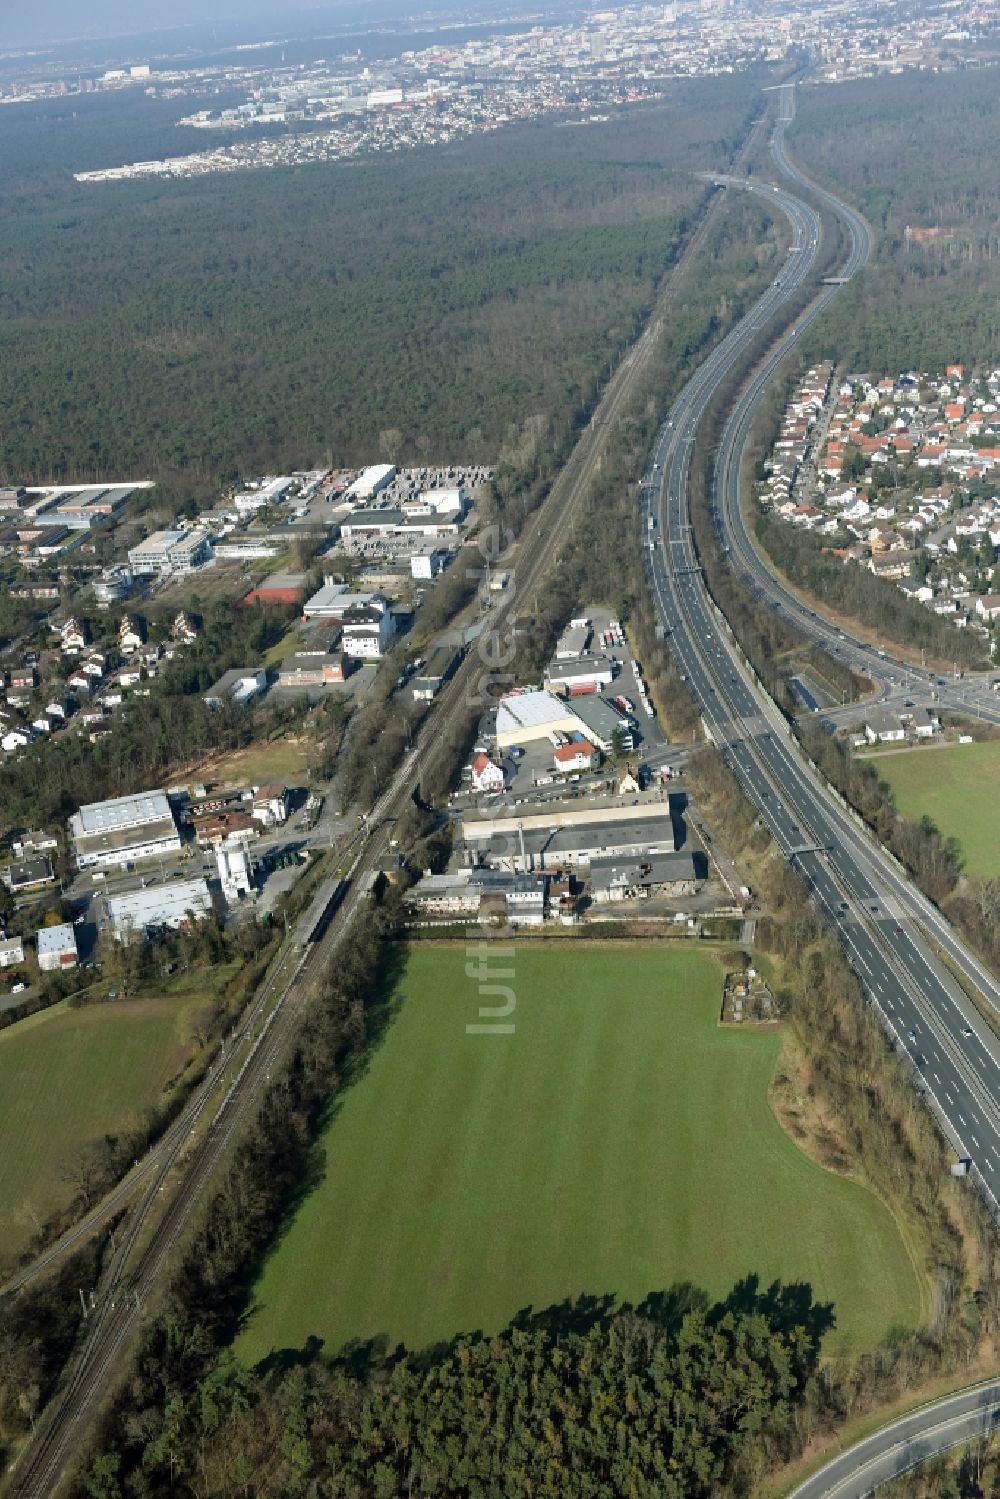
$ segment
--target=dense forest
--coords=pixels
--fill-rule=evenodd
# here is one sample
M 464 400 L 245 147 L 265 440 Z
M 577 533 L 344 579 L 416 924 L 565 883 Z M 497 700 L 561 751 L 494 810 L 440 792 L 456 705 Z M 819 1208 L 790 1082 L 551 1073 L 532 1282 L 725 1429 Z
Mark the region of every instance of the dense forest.
M 759 77 L 677 83 L 665 104 L 622 114 L 598 128 L 544 121 L 382 161 L 251 172 L 172 183 L 78 186 L 71 171 L 123 157 L 177 152 L 176 107 L 157 101 L 74 100 L 5 112 L 0 124 L 0 186 L 6 209 L 0 232 L 0 398 L 6 419 L 0 469 L 4 478 L 154 474 L 191 491 L 231 474 L 315 461 L 495 459 L 520 441 L 527 419 L 567 432 L 592 392 L 595 379 L 634 330 L 704 189 L 690 174 L 727 161 L 759 96 Z
M 805 351 L 837 358 L 851 370 L 896 371 L 910 368 L 943 369 L 948 362 L 994 363 L 1000 346 L 1000 180 L 990 165 L 995 159 L 997 72 L 988 70 L 935 75 L 921 72 L 801 90 L 798 113 L 789 140 L 797 159 L 822 182 L 839 189 L 864 212 L 876 232 L 877 246 L 873 267 L 844 290 L 804 342 Z
M 833 1309 L 815 1303 L 807 1285 L 761 1288 L 751 1276 L 715 1306 L 689 1285 L 650 1295 L 640 1307 L 616 1309 L 613 1297 L 586 1297 L 535 1316 L 527 1314 L 495 1336 L 464 1336 L 424 1357 L 406 1356 L 367 1371 L 312 1362 L 271 1373 L 250 1373 L 230 1361 L 186 1390 L 184 1347 L 172 1349 L 167 1363 L 174 1392 L 156 1432 L 136 1428 L 128 1444 L 133 1483 L 121 1488 L 122 1453 L 106 1451 L 91 1465 L 85 1492 L 108 1499 L 127 1492 L 186 1495 L 323 1493 L 333 1499 L 388 1499 L 394 1495 L 632 1496 L 643 1499 L 701 1499 L 728 1482 L 733 1493 L 747 1493 L 750 1478 L 788 1450 L 795 1408 L 804 1398 Z

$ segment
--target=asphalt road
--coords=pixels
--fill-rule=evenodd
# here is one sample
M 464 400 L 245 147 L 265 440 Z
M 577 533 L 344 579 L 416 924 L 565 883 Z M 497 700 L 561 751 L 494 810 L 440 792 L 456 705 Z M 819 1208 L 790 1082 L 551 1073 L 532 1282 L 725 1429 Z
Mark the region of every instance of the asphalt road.
M 733 566 L 757 597 L 795 626 L 804 635 L 853 670 L 872 679 L 880 687 L 879 700 L 887 703 L 913 695 L 925 703 L 934 692 L 939 708 L 1000 724 L 1000 695 L 991 690 L 996 673 L 965 673 L 962 677 L 912 665 L 830 621 L 801 599 L 770 567 L 757 548 L 747 524 L 737 483 L 719 482 L 716 489 L 715 525 Z M 870 254 L 871 238 L 868 226 L 857 212 L 814 183 L 788 158 L 780 129 L 772 144 L 772 157 L 781 176 L 809 193 L 841 221 L 851 242 L 849 257 L 840 274 L 849 280 L 864 264 Z M 724 436 L 731 439 L 730 452 L 741 451 L 756 400 L 746 400 L 731 414 Z M 814 320 L 838 293 L 838 285 L 827 286 L 797 330 Z M 769 360 L 762 369 L 763 382 L 768 383 L 776 365 Z
M 791 1499 L 864 1499 L 893 1479 L 954 1446 L 982 1438 L 996 1430 L 1000 1409 L 1000 1382 L 996 1381 L 950 1396 L 903 1417 L 838 1455 L 794 1490 Z
M 755 344 L 760 331 L 812 276 L 821 231 L 818 216 L 808 203 L 779 188 L 749 183 L 789 217 L 795 237 L 788 263 L 746 318 L 713 353 L 681 393 L 657 438 L 643 488 L 649 571 L 660 623 L 702 714 L 706 729 L 745 791 L 784 857 L 798 868 L 813 900 L 829 921 L 891 1041 L 913 1069 L 915 1082 L 959 1157 L 970 1160 L 972 1176 L 993 1212 L 1000 1212 L 1000 1045 L 934 952 L 937 943 L 995 1005 L 1000 999 L 997 983 L 959 941 L 947 923 L 807 762 L 780 714 L 748 667 L 709 595 L 693 545 L 687 502 L 687 480 L 695 433 L 719 384 Z M 785 353 L 838 288 L 829 286 L 768 354 L 733 407 L 720 444 L 715 475 L 718 508 L 721 487 L 736 485 L 748 421 Z M 866 260 L 870 242 L 866 225 L 846 209 L 842 216 L 852 245 L 842 276 L 854 275 Z M 775 130 L 774 158 L 779 170 L 786 170 L 783 136 L 788 107 Z

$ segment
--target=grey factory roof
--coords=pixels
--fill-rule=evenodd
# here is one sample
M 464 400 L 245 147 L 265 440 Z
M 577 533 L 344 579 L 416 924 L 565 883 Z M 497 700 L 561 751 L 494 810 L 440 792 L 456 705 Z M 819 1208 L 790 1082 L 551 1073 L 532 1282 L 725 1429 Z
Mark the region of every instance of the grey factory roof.
M 553 694 L 541 690 L 509 695 L 500 700 L 497 712 L 497 733 L 503 733 L 529 727 L 538 727 L 563 720 L 574 710 Z
M 140 930 L 153 925 L 175 925 L 184 920 L 190 911 L 199 916 L 210 913 L 213 908 L 208 886 L 203 877 L 166 884 L 110 897 L 107 901 L 108 915 L 116 929 L 132 928 Z
M 682 850 L 677 852 L 654 853 L 640 859 L 625 857 L 603 857 L 592 860 L 590 870 L 592 887 L 597 891 L 610 888 L 616 881 L 616 876 L 624 875 L 632 883 L 639 885 L 659 885 L 680 882 L 696 882 L 705 879 L 708 870 L 700 872 L 698 856 L 694 852 Z
M 567 705 L 589 730 L 605 742 L 610 742 L 616 727 L 628 732 L 630 725 L 625 715 L 605 701 L 602 697 L 596 694 L 574 697 Z
M 674 839 L 673 821 L 669 818 L 635 815 L 583 826 L 535 827 L 513 832 L 492 834 L 485 842 L 474 838 L 475 823 L 465 823 L 465 841 L 491 858 L 505 857 L 519 852 L 522 835 L 526 854 L 533 856 L 545 853 L 547 864 L 556 862 L 560 857 L 581 856 L 589 852 L 599 857 L 602 849 L 617 848 L 630 848 L 640 852 L 652 849 L 673 849 Z
M 588 654 L 566 659 L 554 659 L 546 669 L 546 677 L 551 680 L 582 678 L 589 676 L 605 676 L 609 681 L 613 676 L 613 667 L 609 658 L 602 654 Z

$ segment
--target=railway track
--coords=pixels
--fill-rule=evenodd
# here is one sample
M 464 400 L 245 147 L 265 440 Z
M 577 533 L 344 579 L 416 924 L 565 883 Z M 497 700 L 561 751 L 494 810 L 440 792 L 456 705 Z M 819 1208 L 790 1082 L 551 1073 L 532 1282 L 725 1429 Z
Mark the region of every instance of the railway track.
M 68 1464 L 80 1454 L 89 1428 L 118 1376 L 145 1306 L 160 1284 L 172 1254 L 190 1227 L 208 1186 L 244 1127 L 256 1114 L 271 1071 L 283 1056 L 324 967 L 367 900 L 364 876 L 376 868 L 386 846 L 389 830 L 409 802 L 426 752 L 464 718 L 470 695 L 476 693 L 484 663 L 471 652 L 439 695 L 433 713 L 371 813 L 345 881 L 346 891 L 317 942 L 287 942 L 238 1030 L 239 1045 L 246 1053 L 220 1099 L 221 1074 L 212 1075 L 126 1181 L 51 1249 L 0 1288 L 0 1295 L 22 1289 L 111 1217 L 144 1185 L 104 1274 L 97 1301 L 77 1349 L 14 1470 L 9 1494 L 17 1499 L 46 1499 L 57 1491 Z M 519 599 L 536 588 L 571 527 L 581 500 L 599 466 L 608 431 L 624 411 L 638 378 L 650 363 L 661 318 L 669 311 L 676 281 L 701 246 L 718 209 L 719 196 L 706 193 L 695 230 L 662 285 L 644 329 L 611 375 L 589 424 L 579 438 L 532 524 L 513 552 L 517 591 L 500 598 L 487 623 L 500 634 Z M 754 148 L 767 116 L 762 113 L 752 126 L 738 161 Z

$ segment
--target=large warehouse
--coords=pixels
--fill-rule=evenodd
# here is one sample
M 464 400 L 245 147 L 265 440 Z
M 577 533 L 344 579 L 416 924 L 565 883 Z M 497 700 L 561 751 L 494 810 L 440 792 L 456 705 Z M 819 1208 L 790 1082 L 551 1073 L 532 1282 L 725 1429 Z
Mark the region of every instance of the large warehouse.
M 81 869 L 101 867 L 126 866 L 132 861 L 180 851 L 182 842 L 166 795 L 161 789 L 82 806 L 69 821 L 69 830 L 74 846 L 77 865 Z
M 144 935 L 148 930 L 165 927 L 175 930 L 186 928 L 192 919 L 198 920 L 213 913 L 213 906 L 208 886 L 204 878 L 195 878 L 109 897 L 105 905 L 116 940 L 126 941 L 133 935 Z
M 503 749 L 547 738 L 552 732 L 576 733 L 584 731 L 584 725 L 563 700 L 543 690 L 510 695 L 501 699 L 498 707 L 496 736 L 498 748 Z

